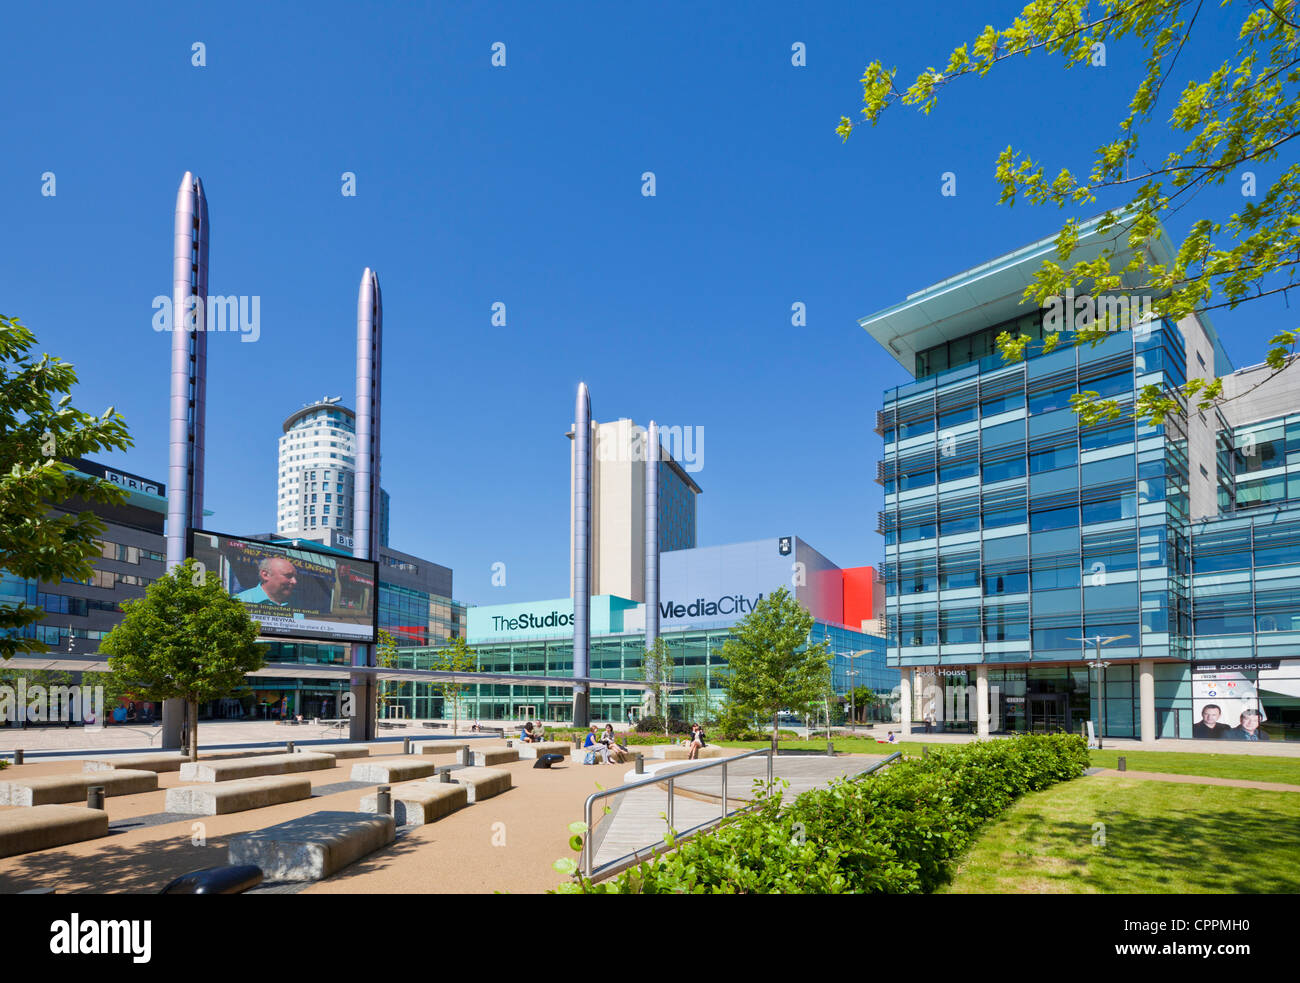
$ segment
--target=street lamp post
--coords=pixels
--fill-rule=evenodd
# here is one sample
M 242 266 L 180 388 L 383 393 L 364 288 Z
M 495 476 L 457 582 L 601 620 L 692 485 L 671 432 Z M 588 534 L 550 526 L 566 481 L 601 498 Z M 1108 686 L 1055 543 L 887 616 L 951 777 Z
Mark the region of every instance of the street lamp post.
M 1087 663 L 1089 667 L 1098 669 L 1098 682 L 1100 706 L 1099 720 L 1100 728 L 1097 739 L 1099 750 L 1103 748 L 1104 734 L 1106 727 L 1106 696 L 1104 686 L 1104 670 L 1110 663 L 1101 659 L 1101 650 L 1103 645 L 1117 641 L 1132 638 L 1126 634 L 1117 636 L 1098 636 L 1068 639 L 1088 643 L 1094 643 L 1096 647 L 1094 661 Z
M 848 673 L 850 690 L 850 711 L 851 733 L 856 734 L 856 708 L 855 699 L 856 697 L 854 679 L 858 674 L 856 670 L 851 668 Z M 853 656 L 855 653 L 850 655 L 850 661 L 852 666 Z

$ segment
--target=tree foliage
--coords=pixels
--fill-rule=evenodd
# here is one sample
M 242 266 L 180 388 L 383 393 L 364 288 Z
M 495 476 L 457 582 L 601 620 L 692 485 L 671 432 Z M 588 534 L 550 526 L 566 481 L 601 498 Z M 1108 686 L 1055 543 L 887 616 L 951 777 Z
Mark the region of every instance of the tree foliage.
M 653 646 L 644 649 L 638 672 L 639 677 L 651 686 L 650 694 L 653 699 L 652 716 L 663 720 L 664 734 L 668 735 L 669 709 L 669 696 L 674 678 L 674 664 L 670 648 L 665 638 L 657 637 Z
M 1074 286 L 1100 294 L 1153 297 L 1155 317 L 1172 320 L 1290 290 L 1295 285 L 1300 246 L 1300 163 L 1286 166 L 1269 187 L 1231 214 L 1196 217 L 1180 243 L 1171 244 L 1172 262 L 1160 263 L 1146 246 L 1161 235 L 1160 218 L 1190 205 L 1202 189 L 1244 179 L 1242 167 L 1258 168 L 1277 160 L 1283 147 L 1300 134 L 1300 50 L 1297 0 L 1230 5 L 1241 14 L 1236 49 L 1204 78 L 1188 80 L 1176 97 L 1165 89 L 1198 19 L 1214 16 L 1201 0 L 1034 0 L 1002 31 L 987 25 L 977 38 L 953 50 L 942 71 L 927 67 L 906 90 L 895 85 L 897 70 L 873 60 L 862 73 L 863 105 L 859 122 L 842 116 L 837 131 L 844 139 L 865 122 L 873 126 L 895 102 L 929 114 L 943 89 L 964 76 L 983 77 L 1010 58 L 1038 53 L 1061 59 L 1066 68 L 1094 64 L 1099 51 L 1126 39 L 1143 47 L 1142 75 L 1112 139 L 1097 149 L 1088 175 L 1051 167 L 1008 146 L 995 162 L 1001 202 L 1082 206 L 1131 193 L 1124 205 L 1105 212 L 1096 230 L 1126 238 L 1130 257 L 1121 264 L 1122 250 L 1105 249 L 1095 259 L 1070 261 L 1079 241 L 1080 223 L 1068 219 L 1056 239 L 1056 259 L 1046 261 L 1024 291 L 1024 300 L 1042 307 Z M 1189 378 L 1179 393 L 1151 385 L 1138 392 L 1134 413 L 1157 424 L 1192 400 L 1201 411 L 1223 400 L 1221 379 Z M 1159 126 L 1154 114 L 1163 103 L 1170 135 L 1184 146 L 1147 165 L 1141 140 Z M 1085 424 L 1120 415 L 1120 402 L 1084 392 L 1072 403 Z M 1265 361 L 1277 373 L 1297 359 L 1298 333 L 1292 329 L 1272 337 Z M 1075 344 L 1095 343 L 1113 328 L 1108 314 L 1074 333 Z M 997 344 L 1006 361 L 1023 359 L 1028 339 L 1003 333 Z M 1053 333 L 1044 339 L 1048 351 L 1062 339 Z
M 21 578 L 58 582 L 65 578 L 85 580 L 93 574 L 92 558 L 100 553 L 97 541 L 105 528 L 92 512 L 53 511 L 51 507 L 75 498 L 88 503 L 119 504 L 125 495 L 116 485 L 78 474 L 62 460 L 132 446 L 124 421 L 111 407 L 98 417 L 71 407 L 71 392 L 78 379 L 72 365 L 46 354 L 35 356 L 36 335 L 15 318 L 0 316 L 0 567 Z M 45 613 L 39 606 L 0 604 L 0 660 L 20 652 L 47 653 L 48 646 L 36 640 L 18 637 L 23 629 L 41 620 Z
M 437 671 L 468 673 L 477 671 L 478 663 L 476 651 L 470 647 L 464 638 L 459 636 L 450 640 L 446 646 L 436 651 L 431 657 L 430 668 Z M 436 684 L 445 702 L 450 702 L 454 720 L 453 733 L 458 733 L 460 702 L 471 684 L 452 681 L 443 681 Z
M 190 559 L 150 584 L 143 599 L 123 602 L 124 619 L 102 642 L 101 651 L 109 655 L 109 667 L 125 687 L 153 702 L 180 697 L 189 704 L 190 760 L 197 760 L 197 704 L 231 695 L 244 689 L 244 676 L 263 666 L 265 647 L 257 643 L 258 627 L 243 605 L 228 594 L 216 576 L 210 577 Z
M 733 627 L 722 651 L 728 666 L 728 706 L 772 720 L 773 732 L 777 731 L 777 715 L 782 709 L 805 713 L 824 700 L 831 679 L 831 659 L 826 641 L 813 643 L 809 636 L 815 620 L 784 586 L 758 601 L 750 613 Z

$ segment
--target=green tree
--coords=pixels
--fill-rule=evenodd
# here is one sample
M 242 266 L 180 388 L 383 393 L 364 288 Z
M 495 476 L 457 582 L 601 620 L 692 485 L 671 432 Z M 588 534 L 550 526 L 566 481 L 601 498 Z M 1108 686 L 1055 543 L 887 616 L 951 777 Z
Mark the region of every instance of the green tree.
M 670 647 L 664 638 L 657 637 L 653 646 L 644 649 L 637 675 L 651 686 L 650 693 L 654 703 L 651 716 L 658 715 L 663 721 L 665 737 L 669 735 L 669 696 L 674 678 L 674 665 Z
M 229 596 L 216 576 L 209 577 L 190 559 L 150 584 L 143 599 L 123 602 L 124 620 L 102 641 L 101 650 L 108 655 L 111 671 L 144 698 L 155 701 L 180 697 L 188 704 L 189 732 L 187 744 L 191 761 L 197 760 L 197 704 L 235 694 L 243 689 L 245 675 L 263 667 L 265 647 L 256 643 L 258 626 L 240 602 Z
M 784 709 L 807 713 L 822 702 L 831 682 L 831 658 L 826 641 L 812 643 L 810 633 L 815 620 L 797 601 L 787 588 L 783 587 L 760 600 L 749 614 L 734 626 L 722 650 L 729 672 L 729 698 L 738 707 L 772 722 L 773 741 L 777 741 L 778 713 Z
M 431 657 L 430 668 L 439 671 L 462 673 L 473 673 L 478 669 L 476 651 L 468 645 L 464 638 L 459 636 L 450 640 L 448 645 L 436 651 Z M 472 684 L 455 681 L 445 681 L 438 684 L 438 688 L 445 702 L 450 701 L 453 712 L 453 734 L 458 733 L 460 704 L 462 698 Z
M 90 512 L 53 511 L 51 507 L 76 499 L 87 503 L 119 504 L 125 499 L 122 490 L 108 482 L 79 475 L 62 460 L 132 446 L 124 421 L 111 407 L 99 418 L 69 405 L 77 377 L 72 365 L 46 354 L 36 358 L 36 335 L 15 318 L 0 316 L 0 568 L 22 578 L 58 582 L 65 578 L 87 580 L 93 572 L 92 558 L 101 553 L 97 541 L 106 527 Z M 38 605 L 0 603 L 0 661 L 20 652 L 47 653 L 45 643 L 20 637 L 23 629 L 41 620 L 45 613 Z
M 856 686 L 851 692 L 851 701 L 850 706 L 855 716 L 855 721 L 860 722 L 876 700 L 876 693 L 867 686 Z
M 1189 80 L 1176 97 L 1164 89 L 1203 9 L 1198 0 L 1032 0 L 1005 30 L 986 26 L 977 39 L 952 51 L 942 72 L 927 67 L 905 91 L 894 85 L 897 71 L 873 60 L 864 71 L 862 120 L 841 117 L 837 131 L 845 140 L 862 123 L 876 124 L 888 106 L 898 102 L 929 114 L 943 88 L 964 76 L 984 76 L 1008 59 L 1038 52 L 1059 58 L 1067 68 L 1105 60 L 1105 47 L 1126 40 L 1142 47 L 1142 75 L 1113 139 L 1099 147 L 1087 177 L 1064 167 L 1052 177 L 1044 165 L 1009 147 L 1000 154 L 995 169 L 1003 203 L 1013 205 L 1020 197 L 1035 204 L 1092 205 L 1102 195 L 1113 201 L 1132 193 L 1124 205 L 1106 211 L 1097 230 L 1123 234 L 1132 248 L 1129 261 L 1119 264 L 1117 251 L 1105 249 L 1097 259 L 1070 262 L 1078 241 L 1079 223 L 1068 219 L 1056 239 L 1056 260 L 1047 260 L 1024 291 L 1024 301 L 1043 307 L 1073 286 L 1095 294 L 1151 296 L 1156 316 L 1175 319 L 1288 291 L 1295 286 L 1300 254 L 1300 162 L 1287 165 L 1267 189 L 1257 189 L 1238 212 L 1195 217 L 1168 264 L 1157 263 L 1147 245 L 1161 235 L 1160 218 L 1189 205 L 1203 188 L 1244 181 L 1243 167 L 1258 170 L 1279 158 L 1280 148 L 1300 134 L 1300 48 L 1297 0 L 1243 4 L 1236 50 L 1202 80 Z M 1193 377 L 1177 393 L 1151 384 L 1138 393 L 1133 413 L 1156 424 L 1194 399 L 1200 411 L 1222 400 L 1222 379 Z M 1120 402 L 1083 391 L 1071 401 L 1084 424 L 1121 416 Z M 1276 375 L 1297 358 L 1298 332 L 1289 329 L 1273 337 L 1265 359 Z M 1074 336 L 1075 344 L 1094 343 L 1114 328 L 1109 310 Z M 1022 360 L 1029 339 L 1004 333 L 997 342 L 1006 361 Z M 1158 159 L 1141 143 L 1169 139 L 1185 145 Z M 1162 135 L 1153 118 L 1162 97 L 1169 130 Z M 1044 336 L 1045 351 L 1061 342 L 1060 332 Z

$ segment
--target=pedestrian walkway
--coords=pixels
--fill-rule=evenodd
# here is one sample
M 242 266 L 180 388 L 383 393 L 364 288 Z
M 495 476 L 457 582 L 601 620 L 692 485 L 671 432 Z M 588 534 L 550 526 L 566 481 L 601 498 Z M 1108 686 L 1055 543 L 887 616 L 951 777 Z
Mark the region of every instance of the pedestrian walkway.
M 650 847 L 662 840 L 667 830 L 668 792 L 666 783 L 627 791 L 611 800 L 597 800 L 592 844 L 595 850 L 593 869 L 648 851 Z M 886 755 L 780 755 L 773 761 L 774 777 L 788 783 L 782 794 L 786 801 L 835 779 L 860 774 Z M 719 819 L 723 811 L 722 768 L 716 767 L 674 778 L 673 827 L 679 833 Z M 756 794 L 755 779 L 766 787 L 767 759 L 761 755 L 728 764 L 726 794 L 728 811 L 733 811 Z M 599 813 L 606 804 L 612 809 L 609 815 Z
M 1100 777 L 1124 777 L 1178 783 L 1199 784 L 1290 792 L 1300 792 L 1300 785 L 1295 785 L 1261 781 L 1201 776 L 1127 770 L 1121 771 L 1103 768 L 1093 771 L 1093 775 Z

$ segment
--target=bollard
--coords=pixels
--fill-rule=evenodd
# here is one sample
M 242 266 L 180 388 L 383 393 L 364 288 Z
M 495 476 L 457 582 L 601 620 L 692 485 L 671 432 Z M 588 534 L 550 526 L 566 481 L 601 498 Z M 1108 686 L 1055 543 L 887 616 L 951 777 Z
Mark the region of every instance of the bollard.
M 1127 762 L 1125 756 L 1120 756 L 1118 759 L 1118 770 L 1122 772 L 1126 771 Z
M 87 807 L 91 809 L 104 810 L 105 787 L 101 786 L 91 786 L 88 788 L 87 803 Z
M 408 736 L 407 738 L 403 738 L 403 754 L 412 754 L 411 740 Z
M 635 774 L 644 774 L 644 758 L 643 754 L 639 753 L 635 755 Z
M 294 742 L 292 741 L 286 741 L 286 753 L 293 753 L 295 749 Z
M 388 815 L 392 813 L 391 792 L 391 787 L 388 785 L 379 785 L 377 792 L 377 813 L 384 815 Z
M 442 783 L 451 783 L 451 775 L 450 771 L 444 770 L 438 773 L 438 781 Z
M 24 764 L 24 749 L 16 749 L 14 752 L 14 764 L 17 766 Z

